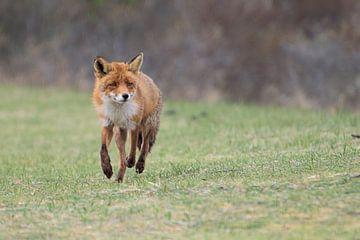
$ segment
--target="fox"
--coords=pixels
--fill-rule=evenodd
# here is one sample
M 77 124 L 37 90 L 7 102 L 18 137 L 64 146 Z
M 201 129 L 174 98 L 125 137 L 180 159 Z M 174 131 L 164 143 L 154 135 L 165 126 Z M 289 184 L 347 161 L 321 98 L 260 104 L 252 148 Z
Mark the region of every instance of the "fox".
M 108 151 L 109 146 L 114 135 L 120 157 L 118 173 L 116 179 L 117 182 L 123 182 L 126 168 L 131 168 L 135 166 L 136 171 L 139 175 L 144 171 L 146 159 L 156 141 L 156 137 L 159 130 L 161 112 L 163 103 L 161 91 L 151 78 L 140 70 L 143 62 L 144 54 L 141 52 L 128 62 L 110 62 L 99 56 L 95 58 L 93 64 L 95 80 L 95 84 L 92 97 L 94 106 L 102 125 L 101 136 L 100 161 L 102 170 L 108 179 L 112 178 L 113 172 Z M 125 147 L 128 133 L 130 133 L 130 151 L 128 156 L 126 156 Z M 138 147 L 140 153 L 139 157 L 135 165 L 136 153 Z

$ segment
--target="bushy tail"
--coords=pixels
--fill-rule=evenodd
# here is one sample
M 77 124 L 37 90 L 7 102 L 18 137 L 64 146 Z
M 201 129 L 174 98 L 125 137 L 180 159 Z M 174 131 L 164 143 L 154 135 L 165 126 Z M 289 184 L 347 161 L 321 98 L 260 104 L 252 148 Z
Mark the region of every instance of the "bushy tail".
M 159 129 L 160 123 L 160 118 L 163 102 L 162 104 L 162 99 L 161 94 L 157 105 L 157 106 L 155 110 L 151 115 L 147 121 L 148 121 L 149 130 L 148 135 L 149 133 L 149 153 L 155 143 L 157 134 Z
M 155 110 L 148 118 L 146 122 L 146 128 L 147 132 L 145 133 L 141 131 L 139 131 L 137 145 L 138 149 L 141 150 L 142 145 L 144 137 L 144 134 L 148 134 L 149 144 L 149 153 L 155 143 L 157 134 L 159 129 L 160 121 L 160 117 L 162 109 L 162 101 L 161 94 L 157 105 L 157 106 Z

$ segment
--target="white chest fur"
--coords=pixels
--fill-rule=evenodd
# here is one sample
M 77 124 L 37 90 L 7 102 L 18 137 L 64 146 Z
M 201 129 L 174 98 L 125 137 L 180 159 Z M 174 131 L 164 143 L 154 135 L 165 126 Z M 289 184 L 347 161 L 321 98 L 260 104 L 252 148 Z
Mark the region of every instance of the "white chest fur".
M 106 118 L 103 124 L 104 126 L 108 126 L 111 122 L 115 124 L 115 125 L 125 129 L 134 129 L 136 124 L 133 120 L 132 122 L 132 118 L 138 111 L 138 106 L 136 103 L 132 102 L 127 102 L 122 104 L 116 103 L 108 99 L 104 101 L 103 106 L 103 113 Z

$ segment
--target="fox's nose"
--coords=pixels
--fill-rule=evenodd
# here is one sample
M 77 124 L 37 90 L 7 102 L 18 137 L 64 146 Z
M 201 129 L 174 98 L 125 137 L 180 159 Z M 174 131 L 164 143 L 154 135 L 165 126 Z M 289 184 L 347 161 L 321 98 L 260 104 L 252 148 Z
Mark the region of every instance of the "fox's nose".
M 126 100 L 129 98 L 129 94 L 127 93 L 123 93 L 125 94 L 122 94 L 123 99 Z

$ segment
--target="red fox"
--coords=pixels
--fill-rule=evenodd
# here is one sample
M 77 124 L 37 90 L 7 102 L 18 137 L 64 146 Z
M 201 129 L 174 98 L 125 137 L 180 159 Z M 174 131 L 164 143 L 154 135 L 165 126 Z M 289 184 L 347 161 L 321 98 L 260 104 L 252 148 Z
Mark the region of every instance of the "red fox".
M 146 157 L 150 151 L 155 142 L 157 133 L 159 129 L 162 100 L 161 92 L 150 77 L 140 71 L 143 61 L 143 53 L 140 53 L 127 63 L 123 62 L 109 62 L 101 57 L 97 57 L 94 61 L 94 74 L 96 79 L 95 86 L 93 93 L 93 102 L 96 110 L 102 122 L 102 131 L 100 155 L 102 169 L 107 178 L 111 178 L 113 172 L 110 159 L 108 152 L 108 147 L 115 132 L 115 141 L 120 153 L 120 160 L 117 181 L 122 182 L 124 178 L 126 167 L 132 168 L 135 164 L 136 152 L 136 146 L 140 151 L 140 155 L 136 163 L 136 172 L 140 174 L 144 171 Z M 130 154 L 126 158 L 125 145 L 128 131 L 130 131 L 131 139 Z

